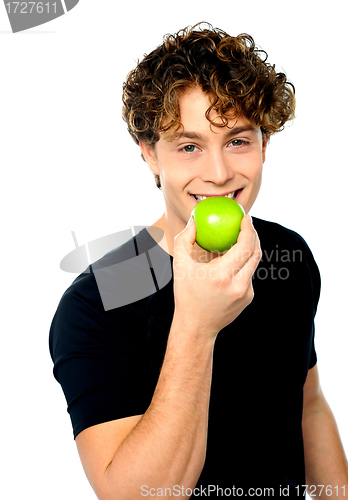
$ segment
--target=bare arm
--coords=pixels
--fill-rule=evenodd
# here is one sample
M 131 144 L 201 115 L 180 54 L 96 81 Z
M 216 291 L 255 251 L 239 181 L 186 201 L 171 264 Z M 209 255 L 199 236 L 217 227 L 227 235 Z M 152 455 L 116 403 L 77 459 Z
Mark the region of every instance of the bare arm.
M 348 492 L 348 464 L 340 438 L 336 422 L 333 414 L 324 396 L 319 383 L 319 378 L 317 364 L 309 371 L 304 389 L 303 435 L 305 455 L 306 473 L 306 482 L 308 486 L 308 493 L 313 493 L 313 498 L 317 498 L 321 489 L 320 497 L 324 499 L 343 499 L 347 498 Z M 318 485 L 324 485 L 323 489 Z
M 194 489 L 204 464 L 207 438 L 208 416 L 214 343 L 218 332 L 237 317 L 251 301 L 253 296 L 251 281 L 252 275 L 261 257 L 258 238 L 248 217 L 244 217 L 239 241 L 231 251 L 207 264 L 198 263 L 191 258 L 195 237 L 194 220 L 175 238 L 174 257 L 174 287 L 175 311 L 161 373 L 150 405 L 144 415 L 121 420 L 84 431 L 77 437 L 76 441 L 85 471 L 99 499 L 104 500 L 122 500 L 142 498 L 142 491 L 155 492 L 159 489 L 172 488 L 176 485 Z M 204 268 L 206 273 L 205 278 L 196 270 Z

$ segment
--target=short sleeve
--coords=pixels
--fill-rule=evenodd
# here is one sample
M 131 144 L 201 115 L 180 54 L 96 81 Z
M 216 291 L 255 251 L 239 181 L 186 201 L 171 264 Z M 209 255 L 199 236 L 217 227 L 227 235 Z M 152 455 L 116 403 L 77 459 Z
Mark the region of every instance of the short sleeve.
M 305 240 L 297 234 L 297 238 L 301 240 L 303 251 L 304 256 L 307 267 L 309 271 L 310 282 L 310 286 L 312 295 L 313 318 L 312 323 L 312 337 L 310 358 L 309 365 L 309 369 L 313 368 L 317 362 L 317 355 L 315 345 L 315 317 L 317 310 L 320 296 L 321 286 L 321 278 L 319 268 L 309 247 Z
M 121 308 L 117 311 L 117 317 L 112 326 L 107 321 L 107 313 L 103 310 L 98 293 L 92 300 L 87 301 L 72 289 L 63 295 L 51 325 L 49 340 L 51 357 L 54 363 L 53 373 L 62 388 L 67 402 L 67 408 L 72 422 L 74 438 L 85 428 L 104 422 L 137 414 L 144 414 L 152 397 L 152 385 L 146 377 L 146 366 L 144 362 L 141 342 L 135 342 L 134 335 L 139 335 L 139 331 L 131 331 L 129 314 Z

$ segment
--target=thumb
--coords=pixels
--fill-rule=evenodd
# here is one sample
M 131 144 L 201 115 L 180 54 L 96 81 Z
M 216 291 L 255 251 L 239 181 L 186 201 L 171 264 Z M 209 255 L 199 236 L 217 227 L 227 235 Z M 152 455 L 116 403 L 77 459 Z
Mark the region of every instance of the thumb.
M 196 237 L 196 228 L 195 221 L 193 216 L 191 216 L 183 232 L 182 232 L 184 235 L 187 241 L 192 245 L 195 243 Z
M 178 245 L 184 246 L 187 250 L 191 250 L 193 245 L 194 245 L 196 238 L 196 228 L 194 218 L 191 216 L 184 230 L 178 234 L 175 238 L 175 244 Z

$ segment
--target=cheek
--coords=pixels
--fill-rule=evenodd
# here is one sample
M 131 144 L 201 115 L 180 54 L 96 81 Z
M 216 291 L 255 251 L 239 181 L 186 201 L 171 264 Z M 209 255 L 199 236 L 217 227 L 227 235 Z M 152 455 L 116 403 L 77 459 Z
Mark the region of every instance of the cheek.
M 160 176 L 162 191 L 168 202 L 170 199 L 174 200 L 179 194 L 182 189 L 183 181 L 184 180 L 180 178 L 180 174 L 175 175 L 175 170 L 170 169 L 166 168 L 167 169 L 160 169 Z
M 262 163 L 256 166 L 255 163 L 253 169 L 249 171 L 249 181 L 251 185 L 250 195 L 254 202 L 260 190 L 260 189 L 262 181 L 262 171 L 263 173 Z
M 168 189 L 169 188 L 173 185 L 173 179 L 170 170 L 168 172 L 168 169 L 164 169 L 160 168 L 160 173 L 161 185 L 166 188 Z
M 255 174 L 255 179 L 257 183 L 261 183 L 262 174 L 262 170 L 263 172 L 262 165 L 257 171 Z
M 263 169 L 263 164 L 258 158 L 258 161 L 252 162 L 249 165 L 249 179 L 256 184 L 261 182 L 262 173 Z M 250 168 L 251 164 L 253 166 Z
M 160 175 L 162 184 L 167 186 L 168 189 L 182 190 L 192 178 L 192 176 L 187 168 L 183 168 L 177 164 L 172 165 L 166 165 L 166 169 L 160 168 Z

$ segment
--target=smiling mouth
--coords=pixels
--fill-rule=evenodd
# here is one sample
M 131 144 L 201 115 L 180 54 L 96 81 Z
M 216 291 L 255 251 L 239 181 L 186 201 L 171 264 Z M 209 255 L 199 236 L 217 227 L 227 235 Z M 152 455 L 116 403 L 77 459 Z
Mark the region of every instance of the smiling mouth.
M 238 189 L 227 194 L 223 195 L 205 195 L 191 194 L 192 198 L 193 196 L 196 201 L 201 201 L 209 197 L 216 196 L 223 196 L 232 199 L 236 200 L 243 188 L 242 189 Z

